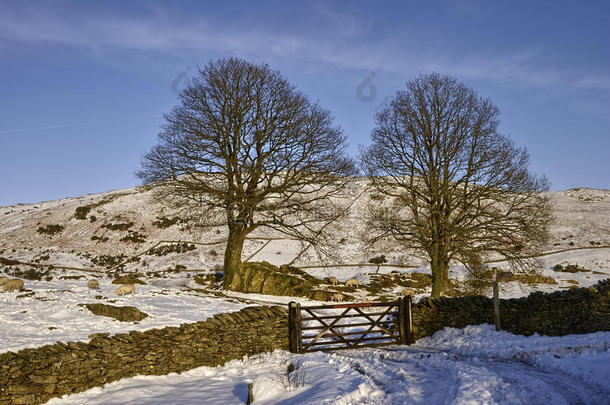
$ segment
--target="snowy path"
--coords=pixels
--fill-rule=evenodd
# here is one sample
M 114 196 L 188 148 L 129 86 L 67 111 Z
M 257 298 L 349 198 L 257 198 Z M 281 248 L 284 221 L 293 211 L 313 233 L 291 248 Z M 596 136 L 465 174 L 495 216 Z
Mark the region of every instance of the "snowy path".
M 459 356 L 453 353 L 410 348 L 397 350 L 379 349 L 348 353 L 334 354 L 369 379 L 372 383 L 385 392 L 382 404 L 443 404 L 484 403 L 513 404 L 552 404 L 556 405 L 587 404 L 602 404 L 607 403 L 610 393 L 607 389 L 576 379 L 572 376 L 557 372 L 552 373 L 537 369 L 531 365 L 513 360 L 493 360 Z

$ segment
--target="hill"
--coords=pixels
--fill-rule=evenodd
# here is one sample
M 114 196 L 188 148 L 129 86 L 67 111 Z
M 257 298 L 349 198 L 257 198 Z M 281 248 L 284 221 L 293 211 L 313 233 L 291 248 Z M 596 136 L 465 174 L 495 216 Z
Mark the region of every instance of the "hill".
M 197 225 L 197 218 L 173 212 L 155 200 L 151 191 L 139 189 L 124 189 L 109 192 L 38 203 L 0 207 L 0 268 L 39 269 L 43 271 L 69 270 L 95 273 L 112 273 L 137 272 L 153 277 L 170 273 L 210 271 L 221 266 L 227 232 L 224 226 L 204 228 Z M 377 203 L 381 197 L 367 189 L 365 180 L 355 179 L 343 196 L 349 207 L 346 217 L 339 222 L 330 224 L 336 249 L 332 258 L 318 256 L 313 249 L 297 240 L 288 239 L 282 234 L 261 230 L 250 235 L 244 247 L 243 260 L 254 261 L 265 260 L 277 265 L 291 263 L 319 277 L 336 276 L 341 280 L 354 276 L 366 283 L 373 272 L 387 273 L 393 270 L 426 272 L 426 262 L 394 242 L 386 242 L 369 249 L 361 242 L 366 229 L 364 217 L 367 205 Z M 610 267 L 610 242 L 610 191 L 581 188 L 548 193 L 554 202 L 556 221 L 551 230 L 552 238 L 545 251 L 551 253 L 543 257 L 544 263 L 539 270 L 543 275 L 554 277 L 559 284 L 540 286 L 544 291 L 574 285 L 590 285 L 608 276 Z M 574 273 L 553 271 L 552 267 L 558 264 L 575 264 L 588 271 Z M 389 261 L 380 269 L 368 263 L 370 259 L 383 254 Z M 451 278 L 464 279 L 461 266 L 451 268 Z M 510 295 L 522 295 L 530 292 L 530 288 L 510 290 Z

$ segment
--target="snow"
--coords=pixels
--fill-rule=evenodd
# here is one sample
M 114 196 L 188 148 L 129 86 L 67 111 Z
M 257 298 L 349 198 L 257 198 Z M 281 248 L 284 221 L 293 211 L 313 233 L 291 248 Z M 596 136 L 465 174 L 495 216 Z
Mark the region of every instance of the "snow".
M 149 285 L 136 285 L 136 294 L 119 297 L 113 294 L 118 286 L 112 284 L 106 279 L 100 279 L 100 290 L 88 290 L 86 279 L 80 280 L 27 281 L 26 287 L 32 290 L 35 294 L 22 293 L 0 294 L 0 321 L 3 326 L 0 330 L 0 352 L 15 351 L 25 348 L 36 347 L 61 341 L 88 341 L 89 334 L 105 332 L 113 334 L 135 330 L 140 331 L 201 321 L 217 313 L 236 311 L 248 305 L 243 303 L 202 296 L 194 291 L 188 291 L 184 280 L 152 280 Z M 78 303 L 94 303 L 98 302 L 121 306 L 135 306 L 150 316 L 137 323 L 116 321 L 112 318 L 96 316 Z
M 293 240 L 271 240 L 259 251 L 248 259 L 250 261 L 267 261 L 272 264 L 278 266 L 290 262 L 295 259 L 303 248 L 303 244 L 301 242 Z
M 141 376 L 125 379 L 80 393 L 50 400 L 47 404 L 152 404 L 243 404 L 248 396 L 248 382 L 253 384 L 254 404 L 268 405 L 275 404 L 432 404 L 605 404 L 610 396 L 610 352 L 610 332 L 554 337 L 533 335 L 528 337 L 493 331 L 492 325 L 478 325 L 459 329 L 447 328 L 410 346 L 398 346 L 352 350 L 330 353 L 319 352 L 300 355 L 276 351 L 229 362 L 221 367 L 202 367 L 183 373 L 164 376 Z M 294 371 L 287 373 L 286 367 L 293 364 Z

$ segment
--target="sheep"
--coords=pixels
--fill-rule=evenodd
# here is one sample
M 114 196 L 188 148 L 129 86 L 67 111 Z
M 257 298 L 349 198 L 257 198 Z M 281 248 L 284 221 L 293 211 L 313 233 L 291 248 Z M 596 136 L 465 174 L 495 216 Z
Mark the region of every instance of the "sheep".
M 344 295 L 340 293 L 334 293 L 331 297 L 331 301 L 342 302 L 344 299 Z
M 351 279 L 346 280 L 345 285 L 348 286 L 358 287 L 359 286 L 359 282 L 358 280 L 354 278 L 349 278 Z
M 3 291 L 6 292 L 10 292 L 14 290 L 22 291 L 20 290 L 22 290 L 24 286 L 24 282 L 22 280 L 18 279 L 10 279 L 5 282 L 4 285 Z
M 402 290 L 401 294 L 406 296 L 407 295 L 411 295 L 411 296 L 415 294 L 414 290 L 410 288 L 406 288 Z
M 118 295 L 123 296 L 127 294 L 135 294 L 135 288 L 133 284 L 123 284 L 116 290 L 115 294 Z
M 0 277 L 0 286 L 3 286 L 8 280 L 8 278 L 3 276 L 4 277 Z
M 339 280 L 335 277 L 329 277 L 329 281 L 331 284 L 331 285 L 335 286 L 340 284 Z
M 97 289 L 99 288 L 99 284 L 98 280 L 95 280 L 93 279 L 88 281 L 88 288 L 91 289 Z

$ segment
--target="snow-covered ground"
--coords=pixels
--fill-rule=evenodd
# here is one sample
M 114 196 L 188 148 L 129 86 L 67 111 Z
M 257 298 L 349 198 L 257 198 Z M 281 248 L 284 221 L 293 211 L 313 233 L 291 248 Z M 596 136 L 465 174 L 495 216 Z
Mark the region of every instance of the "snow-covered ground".
M 85 280 L 28 281 L 27 286 L 35 294 L 23 293 L 0 293 L 0 324 L 0 352 L 11 351 L 51 344 L 57 341 L 89 341 L 88 335 L 95 333 L 108 332 L 112 334 L 136 330 L 145 330 L 202 321 L 217 313 L 234 312 L 248 305 L 246 303 L 211 297 L 206 297 L 194 291 L 188 291 L 186 284 L 201 287 L 187 280 L 173 279 L 149 280 L 149 285 L 136 285 L 136 294 L 120 297 L 113 294 L 118 286 L 111 284 L 109 279 L 100 279 L 100 290 L 89 290 Z M 134 306 L 150 316 L 139 322 L 121 322 L 109 317 L 97 316 L 78 304 L 95 302 L 121 306 Z
M 0 276 L 28 270 L 48 271 L 49 281 L 25 281 L 26 292 L 0 294 L 0 352 L 44 345 L 58 341 L 87 341 L 89 334 L 103 332 L 115 333 L 165 327 L 204 320 L 214 314 L 262 303 L 286 304 L 293 300 L 306 303 L 305 299 L 224 292 L 231 297 L 223 298 L 192 290 L 202 287 L 192 282 L 192 274 L 211 270 L 222 262 L 226 228 L 188 228 L 184 218 L 168 226 L 159 224 L 176 216 L 154 201 L 149 191 L 129 189 L 40 203 L 0 207 Z M 609 345 L 610 333 L 562 337 L 525 337 L 495 332 L 483 325 L 457 330 L 449 328 L 406 348 L 369 349 L 298 356 L 279 351 L 229 363 L 224 367 L 195 369 L 180 375 L 135 377 L 49 403 L 76 404 L 159 404 L 174 403 L 237 404 L 245 402 L 248 382 L 254 382 L 256 404 L 391 404 L 398 403 L 454 404 L 483 403 L 514 404 L 610 403 Z M 277 265 L 294 262 L 316 277 L 356 278 L 363 284 L 368 284 L 374 272 L 431 272 L 423 261 L 396 243 L 384 242 L 371 251 L 362 244 L 367 206 L 375 201 L 362 180 L 356 179 L 344 196 L 349 208 L 346 217 L 331 225 L 337 247 L 334 261 L 321 260 L 307 245 L 261 229 L 250 236 L 244 247 L 243 260 L 265 260 Z M 539 273 L 555 278 L 559 284 L 526 285 L 515 282 L 501 284 L 501 298 L 525 296 L 534 291 L 552 291 L 573 286 L 587 287 L 610 276 L 610 247 L 610 217 L 610 190 L 576 189 L 549 193 L 555 205 L 556 221 L 551 230 L 551 240 L 545 251 L 559 251 L 542 257 Z M 78 304 L 93 302 L 135 306 L 150 316 L 135 324 L 96 316 Z M 136 285 L 136 296 L 118 297 L 113 293 L 117 286 L 109 283 L 116 274 L 139 272 L 148 285 Z M 148 249 L 173 245 L 179 240 L 193 245 L 191 250 L 156 254 Z M 589 271 L 574 273 L 554 272 L 555 264 L 578 264 Z M 124 269 L 96 263 L 96 259 L 121 256 Z M 466 273 L 461 265 L 450 266 L 450 277 L 462 281 Z M 383 253 L 389 264 L 378 269 L 367 261 Z M 91 291 L 85 286 L 88 278 L 100 279 L 101 290 Z M 92 206 L 85 220 L 75 218 L 76 208 Z M 54 235 L 39 230 L 50 225 L 64 227 Z M 358 300 L 372 299 L 364 289 L 352 295 Z M 143 238 L 139 243 L 125 238 L 135 233 Z M 416 299 L 429 293 L 429 288 L 417 290 Z M 293 364 L 297 369 L 287 376 L 286 364 Z M 176 265 L 185 266 L 188 271 L 174 273 Z M 61 278 L 82 275 L 80 280 Z M 401 293 L 398 285 L 390 294 Z M 14 265 L 15 260 L 30 264 Z M 122 223 L 129 229 L 115 228 Z
M 607 404 L 610 397 L 610 332 L 552 337 L 534 335 L 527 337 L 494 331 L 492 325 L 479 325 L 459 329 L 447 328 L 410 346 L 379 349 L 362 349 L 331 353 L 313 353 L 298 355 L 278 351 L 229 362 L 223 367 L 202 367 L 183 373 L 164 376 L 141 376 L 125 379 L 80 393 L 50 400 L 47 404 L 109 404 L 152 405 L 173 403 L 178 404 L 244 404 L 248 395 L 248 383 L 253 383 L 254 404 L 312 404 L 534 404 Z M 294 371 L 287 373 L 288 364 L 293 365 Z

